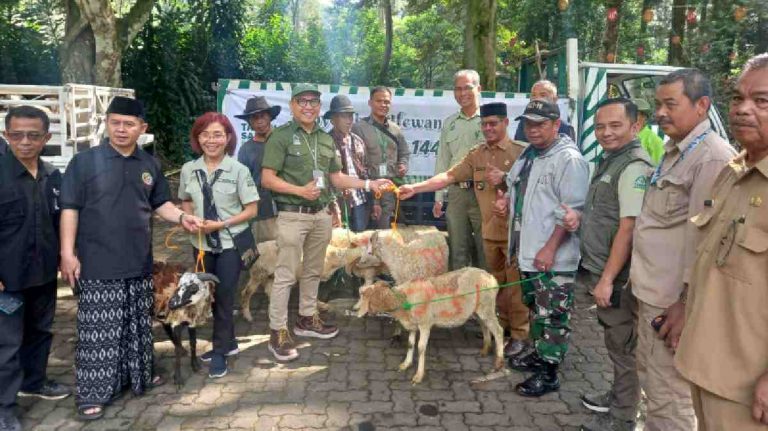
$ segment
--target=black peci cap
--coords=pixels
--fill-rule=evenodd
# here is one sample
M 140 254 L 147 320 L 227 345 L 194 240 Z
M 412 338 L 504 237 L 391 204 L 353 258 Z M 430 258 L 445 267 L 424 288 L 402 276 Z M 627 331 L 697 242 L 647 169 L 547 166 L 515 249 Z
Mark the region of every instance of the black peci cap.
M 495 116 L 500 116 L 507 117 L 507 104 L 500 102 L 494 102 L 492 103 L 488 103 L 480 106 L 480 117 Z
M 136 99 L 120 96 L 116 96 L 111 101 L 107 109 L 106 114 L 116 114 L 134 116 L 145 120 L 145 113 L 143 104 Z

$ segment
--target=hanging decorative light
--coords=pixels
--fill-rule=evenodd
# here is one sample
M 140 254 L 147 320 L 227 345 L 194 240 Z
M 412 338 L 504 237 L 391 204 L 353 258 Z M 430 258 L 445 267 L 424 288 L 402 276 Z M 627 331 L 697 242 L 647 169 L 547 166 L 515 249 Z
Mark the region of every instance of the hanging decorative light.
M 700 48 L 700 52 L 703 54 L 705 54 L 709 53 L 710 49 L 711 48 L 709 43 L 703 43 Z
M 641 44 L 642 45 L 638 45 L 636 49 L 636 53 L 637 57 L 641 57 L 641 58 L 645 56 L 645 49 L 643 45 Z
M 606 13 L 607 19 L 609 22 L 613 22 L 617 20 L 618 18 L 618 9 L 614 7 L 610 7 L 612 8 L 607 9 Z
M 512 48 L 516 45 L 517 41 L 518 40 L 516 35 L 511 37 L 510 38 L 508 42 L 509 47 Z
M 655 16 L 653 9 L 649 8 L 647 8 L 643 10 L 642 14 L 642 18 L 643 22 L 648 23 L 650 23 L 654 18 L 654 14 Z
M 606 62 L 610 63 L 614 63 L 615 61 L 615 54 L 611 52 L 610 52 L 606 54 Z
M 682 40 L 681 36 L 679 35 L 674 35 L 671 37 L 671 41 L 673 45 L 680 45 Z
M 558 6 L 559 11 L 563 12 L 567 10 L 569 6 L 569 0 L 558 0 L 557 6 Z

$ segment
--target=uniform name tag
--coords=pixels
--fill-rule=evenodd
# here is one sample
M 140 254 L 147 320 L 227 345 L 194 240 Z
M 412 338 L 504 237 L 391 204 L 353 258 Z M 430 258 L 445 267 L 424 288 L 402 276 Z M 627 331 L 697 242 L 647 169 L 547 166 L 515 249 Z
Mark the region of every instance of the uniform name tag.
M 313 177 L 317 188 L 320 189 L 324 189 L 325 187 L 324 174 L 321 170 L 313 170 Z
M 611 176 L 608 174 L 606 174 L 601 177 L 600 181 L 606 183 L 610 183 L 611 181 Z
M 301 145 L 301 142 L 298 136 L 294 134 L 292 144 L 295 145 Z
M 380 163 L 378 169 L 379 177 L 386 177 L 387 175 L 387 167 L 386 163 Z

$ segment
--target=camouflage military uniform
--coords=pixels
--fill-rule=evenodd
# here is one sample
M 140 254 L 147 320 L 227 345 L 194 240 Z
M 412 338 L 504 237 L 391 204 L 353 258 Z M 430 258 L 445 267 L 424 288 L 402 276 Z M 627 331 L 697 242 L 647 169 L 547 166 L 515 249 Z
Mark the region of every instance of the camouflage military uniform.
M 573 294 L 575 273 L 563 272 L 553 274 L 549 273 L 525 272 L 523 278 L 534 279 L 523 283 L 523 303 L 528 306 L 531 312 L 530 338 L 533 340 L 536 351 L 542 359 L 551 364 L 560 364 L 566 355 L 571 332 L 570 320 L 574 299 Z

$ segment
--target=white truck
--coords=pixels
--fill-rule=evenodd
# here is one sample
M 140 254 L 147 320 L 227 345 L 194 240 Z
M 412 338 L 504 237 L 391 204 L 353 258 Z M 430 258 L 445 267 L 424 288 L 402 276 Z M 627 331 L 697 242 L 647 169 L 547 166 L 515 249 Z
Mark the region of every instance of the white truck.
M 43 152 L 43 159 L 64 170 L 73 156 L 78 152 L 99 144 L 105 132 L 105 112 L 113 97 L 120 96 L 135 98 L 133 89 L 103 87 L 77 84 L 68 84 L 60 86 L 30 85 L 14 85 L 0 84 L 0 132 L 5 131 L 5 117 L 8 110 L 14 106 L 27 105 L 38 107 L 46 112 L 51 120 L 50 129 L 52 136 Z M 140 138 L 139 144 L 143 146 L 153 141 L 153 135 L 147 134 Z

